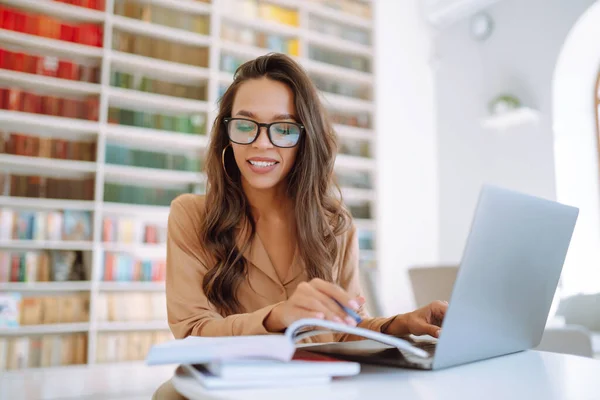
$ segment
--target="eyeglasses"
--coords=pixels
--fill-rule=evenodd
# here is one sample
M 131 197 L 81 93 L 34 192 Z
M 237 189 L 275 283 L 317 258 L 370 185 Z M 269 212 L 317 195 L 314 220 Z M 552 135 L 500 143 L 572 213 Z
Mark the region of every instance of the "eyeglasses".
M 287 122 L 259 123 L 252 120 L 241 118 L 224 118 L 229 138 L 233 142 L 237 144 L 247 145 L 252 143 L 257 139 L 261 127 L 266 127 L 270 142 L 275 146 L 282 148 L 289 148 L 297 145 L 304 130 L 304 126 L 293 122 Z

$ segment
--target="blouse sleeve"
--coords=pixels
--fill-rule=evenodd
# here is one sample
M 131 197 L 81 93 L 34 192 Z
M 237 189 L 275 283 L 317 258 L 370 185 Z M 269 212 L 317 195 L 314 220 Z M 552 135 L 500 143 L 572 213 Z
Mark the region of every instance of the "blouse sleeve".
M 167 237 L 167 257 L 166 290 L 168 321 L 171 330 L 175 338 L 183 338 L 187 336 L 224 336 L 269 334 L 263 323 L 272 310 L 278 303 L 262 308 L 254 312 L 237 314 L 224 317 L 210 304 L 202 288 L 202 283 L 204 276 L 208 269 L 200 241 L 199 228 L 201 224 L 203 201 L 199 201 L 199 196 L 186 194 L 179 197 L 172 202 L 168 220 Z
M 363 292 L 360 284 L 359 271 L 359 248 L 357 231 L 354 225 L 347 235 L 344 252 L 340 265 L 339 284 L 352 297 L 362 296 Z M 395 317 L 383 318 L 371 318 L 368 314 L 364 306 L 357 312 L 363 319 L 359 327 L 368 329 L 379 332 L 383 332 L 384 330 Z M 336 336 L 338 341 L 350 341 L 364 339 L 364 338 L 352 335 L 344 334 Z

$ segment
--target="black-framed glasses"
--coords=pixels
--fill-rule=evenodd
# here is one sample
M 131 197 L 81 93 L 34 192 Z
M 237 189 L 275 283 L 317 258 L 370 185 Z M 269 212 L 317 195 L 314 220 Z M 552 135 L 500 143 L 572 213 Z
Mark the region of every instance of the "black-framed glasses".
M 247 145 L 253 143 L 259 135 L 260 128 L 265 127 L 267 131 L 270 142 L 276 147 L 285 148 L 295 147 L 299 142 L 304 129 L 303 125 L 293 122 L 283 122 L 261 123 L 248 119 L 242 118 L 224 118 L 229 138 L 233 142 L 237 144 Z

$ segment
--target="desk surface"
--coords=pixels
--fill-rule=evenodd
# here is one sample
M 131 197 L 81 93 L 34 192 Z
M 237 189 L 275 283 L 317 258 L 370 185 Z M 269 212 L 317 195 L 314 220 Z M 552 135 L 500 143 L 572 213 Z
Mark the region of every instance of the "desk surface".
M 600 361 L 586 358 L 542 352 L 530 351 L 434 372 L 363 366 L 360 376 L 336 380 L 330 384 L 292 388 L 225 391 L 200 391 L 201 399 L 256 399 L 265 400 L 286 398 L 292 400 L 341 399 L 345 400 L 388 397 L 390 392 L 403 399 L 512 399 L 567 399 L 590 400 L 600 398 Z M 17 371 L 0 374 L 0 399 L 65 399 L 74 398 L 87 400 L 98 399 L 112 400 L 121 399 L 149 399 L 156 388 L 171 377 L 175 367 L 148 367 L 141 364 L 119 364 L 82 367 L 67 367 L 44 370 Z

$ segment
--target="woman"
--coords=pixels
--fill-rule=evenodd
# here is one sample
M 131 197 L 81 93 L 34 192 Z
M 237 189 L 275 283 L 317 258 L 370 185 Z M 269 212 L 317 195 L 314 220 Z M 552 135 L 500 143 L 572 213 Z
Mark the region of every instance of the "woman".
M 172 201 L 168 225 L 166 292 L 170 327 L 176 339 L 191 335 L 208 336 L 251 335 L 281 332 L 294 321 L 303 318 L 319 318 L 352 325 L 357 325 L 334 300 L 357 311 L 362 317 L 361 327 L 398 336 L 429 334 L 437 338 L 447 304 L 436 302 L 410 313 L 387 318 L 368 318 L 358 279 L 358 243 L 356 229 L 334 186 L 333 171 L 336 152 L 335 135 L 328 121 L 315 88 L 305 72 L 289 57 L 279 54 L 270 54 L 245 63 L 236 72 L 234 81 L 222 97 L 211 135 L 206 162 L 207 196 L 185 194 Z M 311 338 L 315 341 L 351 340 L 355 338 L 344 335 L 324 335 Z

